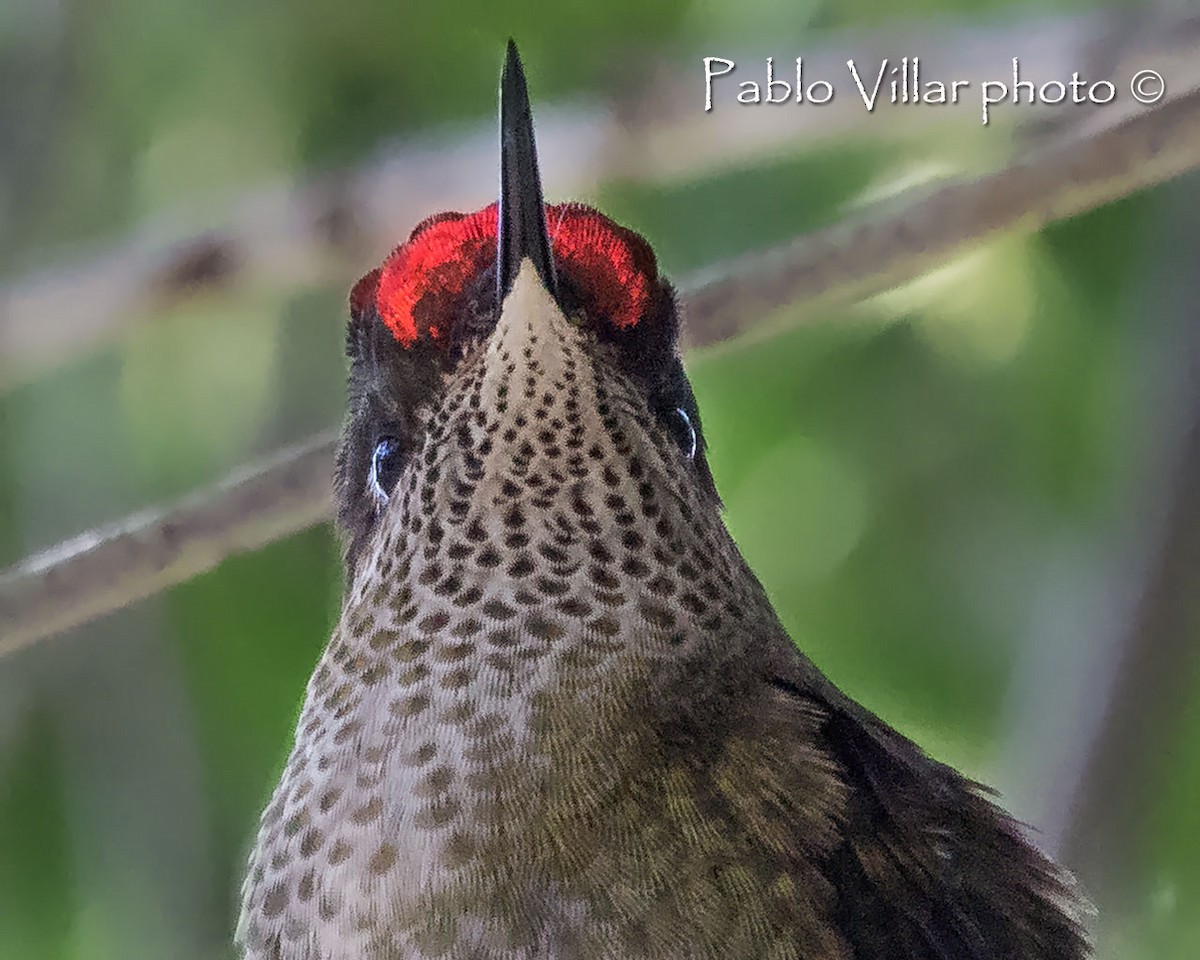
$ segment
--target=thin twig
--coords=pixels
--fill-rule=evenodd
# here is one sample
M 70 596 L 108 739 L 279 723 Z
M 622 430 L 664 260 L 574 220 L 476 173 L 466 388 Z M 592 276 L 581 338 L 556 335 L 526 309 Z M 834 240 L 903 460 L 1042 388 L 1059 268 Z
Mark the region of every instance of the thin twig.
M 1060 143 L 998 172 L 973 180 L 952 180 L 922 196 L 868 211 L 856 224 L 823 230 L 776 250 L 739 259 L 684 287 L 689 347 L 713 345 L 748 330 L 770 312 L 788 306 L 792 317 L 810 317 L 835 304 L 851 302 L 908 280 L 1006 229 L 1031 231 L 1200 166 L 1200 93 L 1195 93 L 1078 141 Z M 124 522 L 113 531 L 91 534 L 0 574 L 0 654 L 27 645 L 175 584 L 237 552 L 251 549 L 325 519 L 329 510 L 329 437 L 253 475 L 195 495 L 181 506 Z
M 327 432 L 251 467 L 239 471 L 213 487 L 198 492 L 165 509 L 140 512 L 108 528 L 87 532 L 30 558 L 0 574 L 0 657 L 56 633 L 65 631 L 211 569 L 227 557 L 258 548 L 329 518 L 330 492 L 335 436 Z
M 768 253 L 747 256 L 713 268 L 699 284 L 690 288 L 688 345 L 703 346 L 729 340 L 753 329 L 755 336 L 770 335 L 773 326 L 762 319 L 786 307 L 789 321 L 817 314 L 833 305 L 853 302 L 903 283 L 1005 231 L 1033 232 L 1052 222 L 1074 216 L 1200 166 L 1200 92 L 1193 92 L 1156 110 L 1139 113 L 1120 125 L 1032 152 L 1006 168 L 979 178 L 944 181 L 920 199 L 904 196 L 889 210 L 870 209 L 853 222 L 840 224 Z

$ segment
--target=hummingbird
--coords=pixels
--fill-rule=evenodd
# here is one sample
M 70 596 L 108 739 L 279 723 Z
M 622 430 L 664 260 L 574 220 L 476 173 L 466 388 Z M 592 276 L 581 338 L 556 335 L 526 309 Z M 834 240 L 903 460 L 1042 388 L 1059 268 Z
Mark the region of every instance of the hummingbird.
M 795 646 L 723 523 L 697 403 L 678 352 L 680 305 L 647 240 L 589 206 L 544 203 L 526 77 L 511 40 L 500 80 L 500 198 L 482 211 L 432 215 L 350 291 L 348 409 L 335 466 L 336 519 L 343 539 L 346 579 L 341 615 L 307 687 L 291 750 L 249 856 L 236 940 L 245 960 L 1076 960 L 1090 954 L 1074 880 L 1036 848 L 984 788 L 939 762 L 838 689 Z

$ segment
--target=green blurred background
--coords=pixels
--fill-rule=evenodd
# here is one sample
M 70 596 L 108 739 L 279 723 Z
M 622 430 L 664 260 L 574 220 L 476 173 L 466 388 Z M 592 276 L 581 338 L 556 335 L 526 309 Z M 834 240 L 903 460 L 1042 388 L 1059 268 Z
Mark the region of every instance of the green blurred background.
M 1033 235 L 1004 237 L 913 285 L 760 342 L 709 349 L 689 356 L 730 527 L 799 643 L 835 681 L 935 754 L 989 783 L 1079 875 L 1102 911 L 1095 925 L 1102 957 L 1182 959 L 1200 956 L 1200 676 L 1196 656 L 1200 556 L 1174 529 L 1200 484 L 1186 445 L 1196 422 L 1195 311 L 1200 183 L 1169 184 Z M 333 170 L 448 123 L 490 123 L 503 40 L 518 38 L 539 105 L 620 96 L 635 109 L 662 76 L 693 90 L 701 136 L 718 145 L 740 109 L 726 102 L 705 119 L 699 56 L 791 57 L 893 29 L 919 42 L 877 54 L 933 57 L 956 29 L 1038 41 L 1048 23 L 1090 23 L 1091 4 L 869 0 L 721 3 L 716 0 L 568 0 L 535 6 L 491 1 L 418 5 L 386 0 L 107 0 L 5 0 L 0 6 L 0 278 L 66 263 L 79 251 L 104 251 L 145 221 L 210 227 L 248 192 L 307 173 Z M 340 567 L 332 530 L 322 526 L 242 557 L 155 598 L 0 662 L 0 959 L 226 958 L 246 847 L 285 754 L 301 693 L 339 607 Z M 0 568 L 85 528 L 216 480 L 240 463 L 337 422 L 342 412 L 344 282 L 295 291 L 254 288 L 186 304 L 0 394 Z M 859 111 L 834 134 L 805 133 L 702 170 L 659 179 L 611 178 L 589 199 L 648 235 L 674 277 L 835 221 L 902 181 L 1001 164 L 1020 137 L 1014 109 L 985 131 L 971 114 L 901 125 Z M 763 108 L 785 125 L 800 122 L 798 107 Z M 70 313 L 43 319 L 71 330 Z

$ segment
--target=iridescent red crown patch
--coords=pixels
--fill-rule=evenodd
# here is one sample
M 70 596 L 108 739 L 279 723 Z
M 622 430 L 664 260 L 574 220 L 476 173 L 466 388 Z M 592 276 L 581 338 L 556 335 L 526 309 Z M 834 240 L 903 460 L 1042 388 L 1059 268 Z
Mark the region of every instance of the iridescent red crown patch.
M 414 228 L 407 242 L 400 246 L 380 266 L 359 280 L 350 293 L 350 308 L 356 318 L 371 305 L 399 343 L 407 348 L 425 336 L 435 343 L 443 343 L 450 330 L 445 327 L 458 313 L 471 281 L 496 261 L 498 207 L 495 203 L 473 214 L 445 213 L 429 217 Z M 590 318 L 607 321 L 619 330 L 632 328 L 645 316 L 650 304 L 658 267 L 652 250 L 643 238 L 584 204 L 570 203 L 546 206 L 547 220 L 556 270 L 570 280 Z

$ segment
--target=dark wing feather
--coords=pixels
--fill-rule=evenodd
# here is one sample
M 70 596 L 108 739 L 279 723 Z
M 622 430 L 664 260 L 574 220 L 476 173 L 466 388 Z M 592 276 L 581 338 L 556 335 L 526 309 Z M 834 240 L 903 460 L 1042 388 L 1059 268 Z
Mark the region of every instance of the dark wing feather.
M 1082 960 L 1090 954 L 1087 940 L 1078 919 L 1079 906 L 1069 877 L 1024 838 L 1021 827 L 986 797 L 984 789 L 946 766 L 930 760 L 915 745 L 823 681 L 818 694 L 777 678 L 774 685 L 802 699 L 825 701 L 824 747 L 839 763 L 849 790 L 842 839 L 825 863 L 824 871 L 837 891 L 835 921 L 858 960 Z

